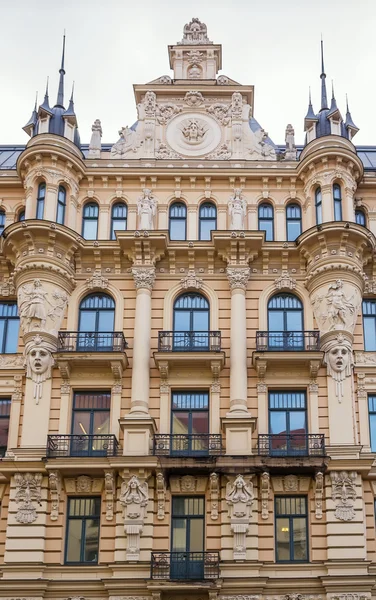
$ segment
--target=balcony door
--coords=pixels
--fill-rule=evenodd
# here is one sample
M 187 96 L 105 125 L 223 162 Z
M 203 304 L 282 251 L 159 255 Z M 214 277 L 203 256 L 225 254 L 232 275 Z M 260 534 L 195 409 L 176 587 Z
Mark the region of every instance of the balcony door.
M 306 407 L 306 395 L 304 391 L 271 391 L 269 394 L 269 413 L 270 453 L 274 456 L 303 456 L 308 454 L 307 420 Z
M 178 497 L 176 496 L 172 498 L 172 520 L 171 555 L 170 578 L 183 580 L 187 579 L 204 580 L 204 518 L 205 502 L 203 497 Z
M 270 299 L 268 305 L 268 348 L 274 350 L 304 350 L 304 345 L 303 307 L 299 298 L 292 294 L 277 294 Z
M 209 351 L 209 304 L 206 298 L 200 294 L 194 293 L 187 293 L 178 297 L 174 305 L 174 318 L 173 327 L 174 331 L 173 340 L 173 347 L 174 351 Z
M 108 351 L 114 348 L 114 338 L 113 334 L 115 311 L 115 304 L 113 298 L 107 294 L 95 293 L 87 296 L 81 301 L 79 312 L 79 330 L 77 350 L 82 351 Z
M 171 455 L 190 456 L 207 455 L 209 451 L 209 396 L 208 392 L 172 392 L 171 445 Z
M 75 392 L 73 402 L 72 429 L 72 434 L 70 452 L 70 456 L 106 456 L 108 452 L 109 437 L 111 392 L 88 392 Z

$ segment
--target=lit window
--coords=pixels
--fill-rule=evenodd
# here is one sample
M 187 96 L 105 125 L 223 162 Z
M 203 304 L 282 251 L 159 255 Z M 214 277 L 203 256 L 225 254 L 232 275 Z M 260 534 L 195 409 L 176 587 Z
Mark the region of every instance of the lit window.
M 259 205 L 258 212 L 258 229 L 261 231 L 265 231 L 265 241 L 274 241 L 274 222 L 273 207 L 269 204 L 264 203 Z
M 57 207 L 56 222 L 63 225 L 64 223 L 65 218 L 66 202 L 66 191 L 64 187 L 60 185 L 58 189 L 58 196 Z
M 315 192 L 315 202 L 316 220 L 316 224 L 318 225 L 322 224 L 323 220 L 322 215 L 322 196 L 321 189 L 322 188 L 318 187 Z
M 65 563 L 81 563 L 98 564 L 99 546 L 100 512 L 101 502 L 101 497 L 78 497 L 78 498 L 68 498 L 68 508 L 67 529 L 66 548 Z
M 125 231 L 127 228 L 127 208 L 126 203 L 120 202 L 113 205 L 111 215 L 111 240 L 115 240 L 116 236 L 115 231 Z
M 286 209 L 286 219 L 287 237 L 287 241 L 294 241 L 302 232 L 302 228 L 301 209 L 298 204 L 289 204 Z
M 275 497 L 276 533 L 276 562 L 308 562 L 308 543 L 307 520 L 307 497 Z
M 204 203 L 200 205 L 199 216 L 199 240 L 211 240 L 211 231 L 217 229 L 217 213 L 215 205 L 211 203 Z
M 169 212 L 169 232 L 171 240 L 186 240 L 186 207 L 184 203 L 179 202 L 171 205 Z
M 334 220 L 337 221 L 342 221 L 342 204 L 341 189 L 340 185 L 334 183 L 333 187 L 333 191 L 334 213 Z
M 96 240 L 98 231 L 98 213 L 99 215 L 98 205 L 94 202 L 90 202 L 85 205 L 83 210 L 83 214 L 82 235 L 84 239 L 91 240 Z
M 38 188 L 37 203 L 36 218 L 39 219 L 43 219 L 44 213 L 44 209 L 46 190 L 46 184 L 43 182 L 39 184 Z

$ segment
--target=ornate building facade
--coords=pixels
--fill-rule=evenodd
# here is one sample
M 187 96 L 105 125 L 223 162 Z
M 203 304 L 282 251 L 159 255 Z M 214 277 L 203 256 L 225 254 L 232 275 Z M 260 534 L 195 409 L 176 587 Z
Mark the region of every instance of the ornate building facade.
M 34 600 L 370 600 L 375 588 L 376 404 L 376 149 L 353 146 L 357 130 L 348 108 L 343 119 L 333 94 L 329 107 L 323 63 L 321 77 L 321 109 L 315 114 L 310 100 L 305 122 L 306 144 L 296 148 L 292 124 L 287 126 L 285 144 L 277 146 L 253 116 L 253 85 L 244 86 L 220 73 L 222 46 L 210 41 L 205 24 L 194 18 L 184 29 L 182 41 L 168 47 L 171 74 L 134 87 L 138 122 L 121 130 L 118 142 L 103 146 L 100 119 L 93 124 L 90 145 L 81 145 L 73 99 L 64 107 L 64 51 L 56 104 L 51 108 L 48 91 L 24 128 L 30 137 L 25 147 L 0 147 L 0 225 L 1 229 L 0 340 L 0 531 L 0 598 Z

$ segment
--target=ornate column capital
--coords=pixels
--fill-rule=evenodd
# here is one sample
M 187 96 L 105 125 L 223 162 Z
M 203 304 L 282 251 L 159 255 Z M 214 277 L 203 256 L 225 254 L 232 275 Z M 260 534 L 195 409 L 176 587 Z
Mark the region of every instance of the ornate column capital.
M 143 288 L 147 289 L 151 291 L 153 287 L 155 279 L 155 267 L 132 267 L 132 274 L 134 278 L 135 286 L 137 290 Z
M 238 289 L 246 290 L 248 281 L 250 276 L 250 271 L 249 267 L 228 267 L 226 271 L 230 286 L 231 290 Z

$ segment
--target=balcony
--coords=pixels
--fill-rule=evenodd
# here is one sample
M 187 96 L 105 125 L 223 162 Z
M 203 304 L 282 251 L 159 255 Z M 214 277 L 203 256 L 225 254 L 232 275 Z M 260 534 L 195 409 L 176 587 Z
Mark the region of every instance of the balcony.
M 203 368 L 207 367 L 209 371 L 216 372 L 218 375 L 225 363 L 225 354 L 221 349 L 221 331 L 160 331 L 158 334 L 158 352 L 154 352 L 154 358 L 157 368 L 166 372 L 170 367 L 189 366 Z
M 319 351 L 320 347 L 320 337 L 318 331 L 256 331 L 256 352 L 310 352 Z
M 88 353 L 95 352 L 99 353 L 106 352 L 124 352 L 128 346 L 126 341 L 122 332 L 70 332 L 65 331 L 59 332 L 58 339 L 58 352 L 81 352 Z
M 266 456 L 279 457 L 325 456 L 325 443 L 324 434 L 302 434 L 298 433 L 288 434 L 280 433 L 282 434 L 259 434 L 258 439 L 258 454 Z
M 106 435 L 48 435 L 47 440 L 47 449 L 46 454 L 48 458 L 81 457 L 111 457 L 117 455 L 119 446 L 117 439 L 114 435 Z
M 214 580 L 219 578 L 219 552 L 160 552 L 151 554 L 151 579 L 156 580 L 188 580 L 193 581 Z
M 218 456 L 222 454 L 222 436 L 219 434 L 155 434 L 153 442 L 153 455 L 158 456 L 177 457 L 184 458 Z

